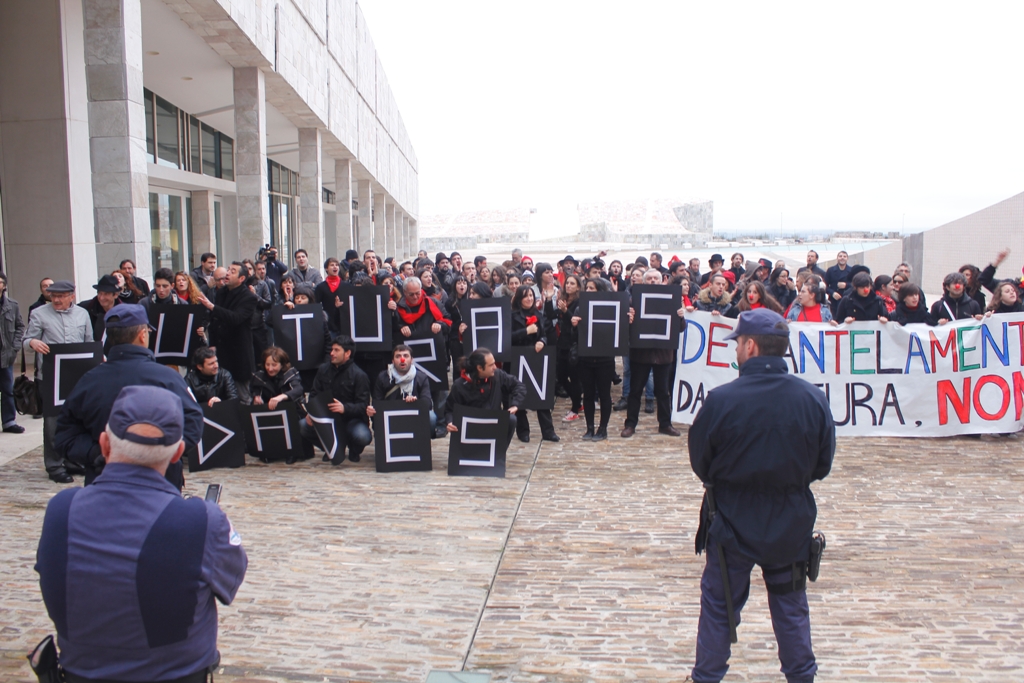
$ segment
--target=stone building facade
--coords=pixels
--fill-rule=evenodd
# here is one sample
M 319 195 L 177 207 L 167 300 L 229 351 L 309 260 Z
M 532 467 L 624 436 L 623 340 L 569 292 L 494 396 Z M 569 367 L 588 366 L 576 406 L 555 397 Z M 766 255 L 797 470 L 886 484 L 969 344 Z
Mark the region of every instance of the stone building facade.
M 352 248 L 405 258 L 417 251 L 418 181 L 416 155 L 359 4 L 354 0 L 37 0 L 0 2 L 0 218 L 2 259 L 14 296 L 26 304 L 37 297 L 37 283 L 42 276 L 78 281 L 81 298 L 87 298 L 96 279 L 130 257 L 147 280 L 155 269 L 191 270 L 205 251 L 216 253 L 221 262 L 254 257 L 261 246 L 274 243 L 284 255 L 304 247 L 314 265 Z

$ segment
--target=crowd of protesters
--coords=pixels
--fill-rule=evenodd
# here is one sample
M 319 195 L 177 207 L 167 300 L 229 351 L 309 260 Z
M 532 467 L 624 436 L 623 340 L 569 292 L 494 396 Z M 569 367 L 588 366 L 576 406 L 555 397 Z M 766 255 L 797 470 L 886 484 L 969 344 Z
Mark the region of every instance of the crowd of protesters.
M 105 340 L 104 317 L 119 304 L 140 304 L 144 307 L 191 304 L 203 307 L 197 330 L 207 345 L 197 351 L 190 367 L 180 369 L 197 401 L 204 404 L 231 399 L 272 406 L 291 400 L 310 428 L 306 398 L 330 391 L 330 409 L 350 422 L 349 455 L 354 461 L 370 439 L 367 417 L 372 414 L 371 395 L 429 398 L 436 438 L 450 430 L 450 399 L 459 383 L 480 383 L 495 375 L 484 356 L 466 347 L 459 303 L 464 299 L 506 297 L 512 306 L 512 345 L 556 348 L 557 395 L 570 401 L 561 423 L 585 422 L 584 440 L 606 440 L 612 411 L 627 411 L 620 436 L 627 439 L 636 432 L 640 410 L 657 416 L 659 434 L 679 436 L 671 423 L 670 388 L 676 365 L 675 351 L 635 349 L 623 358 L 621 375 L 614 359 L 575 356 L 580 292 L 629 292 L 635 284 L 673 284 L 682 287 L 679 315 L 698 310 L 735 319 L 742 312 L 766 307 L 796 322 L 844 323 L 867 321 L 940 325 L 952 320 L 1022 311 L 1023 279 L 997 279 L 996 272 L 1009 253 L 1004 249 L 984 270 L 969 264 L 943 278 L 941 298 L 929 306 L 905 262 L 891 274 L 872 275 L 864 265 L 849 265 L 847 252 L 839 251 L 836 264 L 823 271 L 813 250 L 795 274 L 782 260 L 747 262 L 742 253 L 711 256 L 705 271 L 698 259 L 667 261 L 656 252 L 626 264 L 603 253 L 579 260 L 569 255 L 554 264 L 537 262 L 517 248 L 503 263 L 489 263 L 486 256 L 438 253 L 431 259 L 424 251 L 402 264 L 374 253 L 349 250 L 343 259 L 327 258 L 322 275 L 302 248 L 296 251 L 290 268 L 273 247 L 262 250 L 258 258 L 221 265 L 213 253 L 203 254 L 192 272 L 159 269 L 151 285 L 137 276 L 131 259 L 98 280 L 95 296 L 75 305 L 75 284 L 43 278 L 40 298 L 29 309 L 27 327 L 16 304 L 4 292 L 6 282 L 0 273 L 2 429 L 19 433 L 12 396 L 13 368 L 18 348 L 36 353 L 36 377 L 49 344 Z M 325 356 L 319 369 L 297 371 L 286 353 L 275 344 L 271 310 L 310 303 L 321 305 L 325 324 Z M 343 312 L 345 287 L 388 286 L 395 351 L 359 351 L 350 340 Z M 427 332 L 440 335 L 448 342 L 444 354 L 454 381 L 452 392 L 427 391 L 404 340 Z M 53 480 L 68 481 L 74 469 L 53 446 L 55 419 L 44 421 L 44 463 Z M 518 391 L 499 391 L 505 409 L 515 408 L 514 433 L 523 442 L 531 440 L 530 417 L 516 404 Z M 535 411 L 541 439 L 558 442 L 555 417 L 547 410 Z M 612 385 L 622 385 L 621 397 L 613 401 Z

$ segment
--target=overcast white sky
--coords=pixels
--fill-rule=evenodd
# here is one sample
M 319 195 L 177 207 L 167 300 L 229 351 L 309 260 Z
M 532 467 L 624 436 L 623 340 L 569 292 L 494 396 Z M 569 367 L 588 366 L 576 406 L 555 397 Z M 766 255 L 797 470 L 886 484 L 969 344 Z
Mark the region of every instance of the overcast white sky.
M 488 208 L 552 207 L 591 201 L 660 197 L 713 199 L 716 231 L 779 230 L 780 213 L 785 230 L 873 229 L 912 231 L 940 225 L 1024 190 L 1022 92 L 1024 3 L 857 2 L 851 3 L 614 2 L 553 0 L 508 2 L 395 0 L 359 0 L 418 156 L 421 215 Z

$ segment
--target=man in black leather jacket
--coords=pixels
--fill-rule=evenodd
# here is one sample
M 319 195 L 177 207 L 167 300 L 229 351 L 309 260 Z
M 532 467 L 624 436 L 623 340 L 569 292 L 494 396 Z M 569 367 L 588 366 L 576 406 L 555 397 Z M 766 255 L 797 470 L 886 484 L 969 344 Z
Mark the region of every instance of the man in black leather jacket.
M 217 402 L 234 399 L 238 397 L 236 386 L 230 373 L 220 368 L 215 348 L 201 345 L 193 354 L 192 366 L 184 379 L 199 405 L 212 405 Z

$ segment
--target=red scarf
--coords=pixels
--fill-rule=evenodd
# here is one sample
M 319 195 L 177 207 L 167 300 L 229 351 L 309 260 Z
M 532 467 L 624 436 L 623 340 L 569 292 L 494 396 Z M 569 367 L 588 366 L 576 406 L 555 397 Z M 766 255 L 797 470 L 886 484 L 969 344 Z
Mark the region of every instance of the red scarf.
M 450 326 L 451 322 L 443 316 L 433 299 L 427 296 L 423 296 L 419 305 L 416 309 L 412 309 L 406 300 L 404 308 L 400 303 L 396 311 L 400 317 L 407 325 L 411 325 L 418 321 L 428 311 L 428 308 L 435 322 L 444 322 Z
M 331 292 L 336 292 L 340 284 L 341 280 L 340 276 L 326 276 L 325 280 Z
M 480 394 L 485 392 L 485 386 L 490 383 L 488 379 L 475 379 L 472 377 L 463 369 L 460 376 L 468 383 L 479 387 Z

